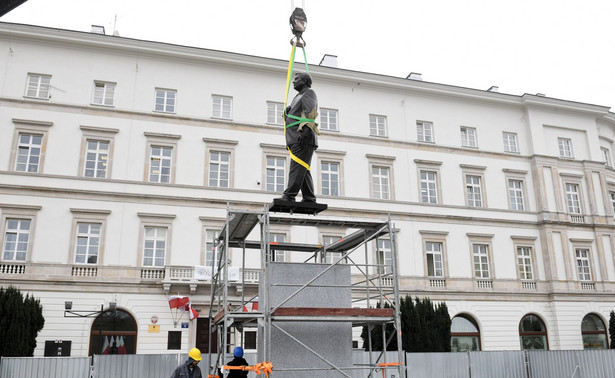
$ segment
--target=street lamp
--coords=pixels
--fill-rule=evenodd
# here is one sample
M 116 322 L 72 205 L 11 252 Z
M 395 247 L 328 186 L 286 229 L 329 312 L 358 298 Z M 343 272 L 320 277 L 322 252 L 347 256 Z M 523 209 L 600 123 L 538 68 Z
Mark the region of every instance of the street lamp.
M 105 304 L 101 303 L 100 310 L 96 311 L 86 310 L 72 310 L 73 305 L 72 301 L 65 301 L 64 317 L 93 318 L 102 317 L 113 317 L 115 322 L 116 313 L 117 309 L 117 304 L 115 301 L 109 302 L 109 306 L 108 310 L 103 309 Z M 99 322 L 99 348 L 98 346 L 99 353 L 102 353 L 102 322 Z

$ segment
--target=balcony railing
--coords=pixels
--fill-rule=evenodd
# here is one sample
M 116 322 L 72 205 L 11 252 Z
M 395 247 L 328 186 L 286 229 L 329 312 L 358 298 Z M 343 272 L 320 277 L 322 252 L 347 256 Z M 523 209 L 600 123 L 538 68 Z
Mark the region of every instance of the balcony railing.
M 477 288 L 484 289 L 492 289 L 493 287 L 493 281 L 491 280 L 476 280 Z
M 168 266 L 163 269 L 164 274 L 160 278 L 172 283 L 177 282 L 210 282 L 212 276 L 211 267 L 201 266 L 173 266 Z M 254 284 L 259 282 L 260 276 L 260 269 L 245 269 L 243 273 L 243 278 L 245 283 Z M 241 268 L 229 267 L 229 281 L 240 283 L 241 281 Z
M 10 274 L 21 275 L 25 274 L 26 268 L 27 267 L 23 264 L 0 264 L 0 273 L 5 274 Z
M 582 291 L 595 291 L 595 283 L 593 282 L 581 282 L 580 286 Z
M 429 286 L 433 288 L 446 288 L 446 279 L 442 278 L 430 278 L 429 281 Z
M 522 281 L 521 284 L 522 289 L 527 290 L 536 290 L 537 288 L 536 282 L 528 281 Z
M 158 269 L 150 269 L 142 268 L 140 271 L 140 275 L 141 279 L 156 280 L 161 280 L 165 278 L 165 270 L 164 268 Z
M 80 277 L 96 277 L 98 274 L 98 268 L 96 267 L 84 266 L 73 266 L 71 271 L 71 275 L 73 276 Z
M 573 223 L 581 223 L 581 224 L 585 223 L 585 217 L 582 215 L 570 215 L 570 221 Z

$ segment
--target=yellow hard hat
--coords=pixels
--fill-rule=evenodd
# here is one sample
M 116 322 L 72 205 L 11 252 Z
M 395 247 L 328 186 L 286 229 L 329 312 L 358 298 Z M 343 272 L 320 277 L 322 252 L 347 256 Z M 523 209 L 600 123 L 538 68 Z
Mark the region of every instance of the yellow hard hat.
M 188 354 L 191 358 L 197 361 L 201 361 L 202 357 L 201 356 L 201 351 L 197 348 L 195 347 L 190 350 Z

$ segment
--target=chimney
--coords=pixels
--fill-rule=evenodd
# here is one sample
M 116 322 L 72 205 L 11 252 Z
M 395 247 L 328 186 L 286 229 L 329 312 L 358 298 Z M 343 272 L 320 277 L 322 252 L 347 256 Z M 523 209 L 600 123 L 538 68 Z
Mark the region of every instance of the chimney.
M 96 34 L 100 34 L 105 35 L 105 30 L 104 26 L 95 25 L 91 25 L 91 33 Z
M 499 87 L 497 86 L 492 86 L 486 91 L 493 92 L 499 93 Z
M 406 79 L 421 81 L 423 80 L 422 75 L 421 73 L 411 72 L 407 77 Z
M 338 67 L 337 56 L 335 55 L 325 54 L 321 60 L 319 64 L 320 66 L 336 68 Z

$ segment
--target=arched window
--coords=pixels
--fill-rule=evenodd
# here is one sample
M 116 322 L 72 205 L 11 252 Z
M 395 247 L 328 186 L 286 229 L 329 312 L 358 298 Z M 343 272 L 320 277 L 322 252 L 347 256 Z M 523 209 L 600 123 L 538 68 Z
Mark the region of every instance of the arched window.
M 122 310 L 118 309 L 115 311 L 107 310 L 103 312 L 93 321 L 91 331 L 90 340 L 89 355 L 98 354 L 135 354 L 137 341 L 137 324 L 133 317 L 128 313 Z
M 519 325 L 519 332 L 521 347 L 522 350 L 548 350 L 548 342 L 546 328 L 542 320 L 537 315 L 530 314 L 523 317 Z
M 481 350 L 480 337 L 480 332 L 475 320 L 466 315 L 459 315 L 452 318 L 451 331 L 451 351 L 456 352 L 477 351 Z
M 600 317 L 594 314 L 588 314 L 582 319 L 581 330 L 584 349 L 607 349 L 608 347 L 606 328 Z

